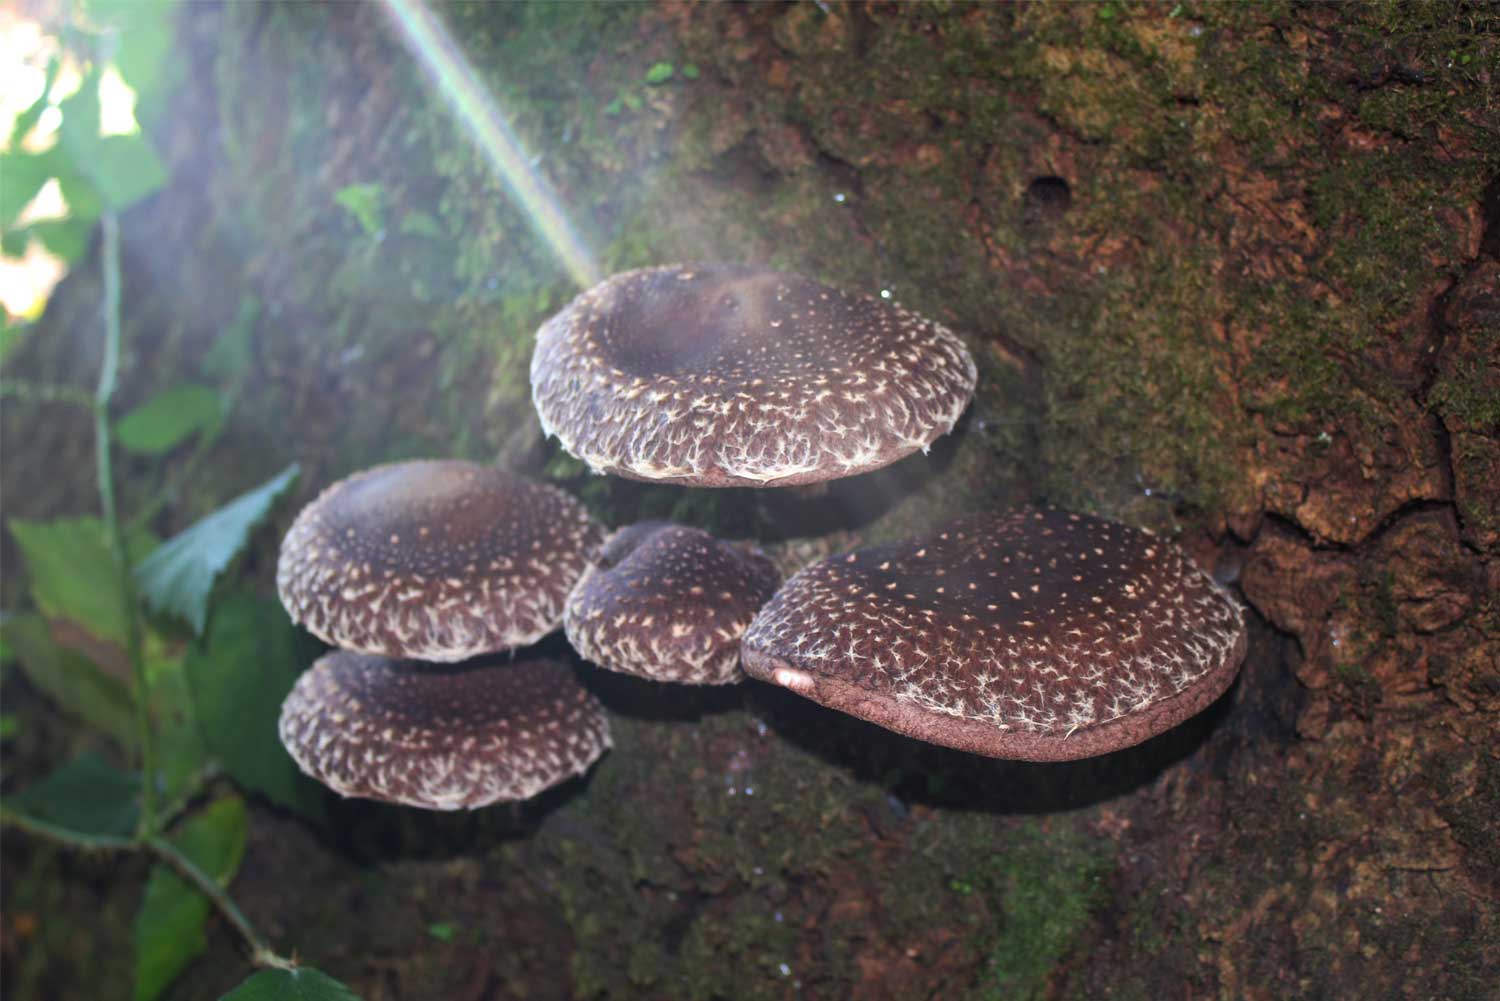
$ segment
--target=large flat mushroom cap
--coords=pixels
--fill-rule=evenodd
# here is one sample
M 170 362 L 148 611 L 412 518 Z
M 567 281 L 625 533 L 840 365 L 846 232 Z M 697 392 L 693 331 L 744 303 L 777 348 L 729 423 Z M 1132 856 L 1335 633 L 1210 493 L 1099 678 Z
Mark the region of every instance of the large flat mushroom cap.
M 648 268 L 616 275 L 583 293 L 539 330 L 531 368 L 533 398 L 544 429 L 597 472 L 695 486 L 788 486 L 824 481 L 877 469 L 927 446 L 952 428 L 972 396 L 978 374 L 963 341 L 948 329 L 885 300 L 844 292 L 795 275 L 739 266 L 714 265 Z
M 304 772 L 341 794 L 436 810 L 476 808 L 497 802 L 526 799 L 586 769 L 611 745 L 607 718 L 600 704 L 563 664 L 539 658 L 510 663 L 499 658 L 457 666 L 423 664 L 334 650 L 301 676 L 283 704 L 279 728 L 280 740 Z
M 1245 653 L 1247 641 L 1239 606 L 1177 547 L 1139 530 L 1091 516 L 1025 508 L 1012 514 L 966 517 L 926 540 L 864 550 L 827 559 L 794 575 L 761 611 L 742 639 L 742 662 L 749 676 L 783 685 L 815 701 L 919 739 L 989 756 L 1033 760 L 1072 760 L 1130 746 L 1164 731 L 1202 710 L 1228 688 Z
M 279 595 L 291 618 L 331 645 L 358 652 L 448 662 L 532 643 L 559 626 L 566 596 L 604 535 L 579 503 L 563 492 L 484 465 L 456 460 L 426 460 L 381 465 L 333 484 L 301 512 L 282 543 L 277 576 Z
M 649 521 L 616 531 L 601 549 L 596 566 L 587 571 L 570 596 L 563 621 L 569 640 L 584 658 L 609 669 L 655 680 L 692 684 L 732 684 L 745 678 L 739 666 L 739 640 L 746 627 L 780 582 L 780 575 L 769 558 L 753 545 L 724 542 L 699 529 Z

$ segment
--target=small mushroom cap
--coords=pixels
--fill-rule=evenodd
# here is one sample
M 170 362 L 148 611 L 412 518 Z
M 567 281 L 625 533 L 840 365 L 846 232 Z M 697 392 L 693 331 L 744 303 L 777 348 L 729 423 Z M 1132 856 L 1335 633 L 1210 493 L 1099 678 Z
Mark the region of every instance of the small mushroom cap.
M 481 464 L 454 460 L 424 460 L 378 466 L 331 485 L 299 514 L 282 544 L 277 577 L 279 595 L 291 618 L 333 646 L 365 653 L 448 662 L 531 643 L 558 627 L 567 595 L 604 535 L 580 504 L 565 493 Z
M 959 337 L 941 325 L 873 296 L 852 295 L 799 276 L 739 266 L 655 267 L 616 275 L 582 294 L 540 329 L 531 369 L 534 401 L 544 429 L 597 472 L 695 486 L 789 486 L 824 481 L 877 469 L 929 445 L 952 428 L 973 394 L 977 376 L 975 363 Z
M 794 575 L 757 616 L 742 640 L 743 664 L 749 676 L 783 685 L 813 700 L 918 739 L 988 756 L 1043 761 L 1083 758 L 1130 746 L 1164 731 L 1202 710 L 1228 688 L 1247 649 L 1240 607 L 1176 547 L 1142 531 L 1099 518 L 1044 509 L 1024 509 L 1010 514 L 966 517 L 926 540 L 864 550 L 827 559 Z
M 739 666 L 739 640 L 747 625 L 780 583 L 780 575 L 768 557 L 752 545 L 727 543 L 699 529 L 649 521 L 621 529 L 604 544 L 595 567 L 586 572 L 570 596 L 563 623 L 570 642 L 586 659 L 609 669 L 654 680 L 694 684 L 732 684 L 745 678 Z
M 513 663 L 494 658 L 457 666 L 423 664 L 336 650 L 320 658 L 297 682 L 283 704 L 279 726 L 280 740 L 304 772 L 341 794 L 436 810 L 474 809 L 496 802 L 526 799 L 588 768 L 611 744 L 607 719 L 600 704 L 565 665 L 546 659 L 529 659 Z

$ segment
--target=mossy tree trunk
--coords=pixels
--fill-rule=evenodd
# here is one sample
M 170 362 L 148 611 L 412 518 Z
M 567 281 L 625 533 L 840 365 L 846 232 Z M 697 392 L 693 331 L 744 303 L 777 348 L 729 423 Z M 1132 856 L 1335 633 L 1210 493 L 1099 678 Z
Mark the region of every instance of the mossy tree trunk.
M 153 129 L 174 181 L 125 218 L 127 357 L 122 407 L 186 379 L 241 385 L 230 430 L 207 456 L 137 463 L 124 471 L 127 510 L 197 461 L 151 527 L 168 533 L 296 458 L 304 499 L 335 477 L 378 460 L 424 454 L 495 458 L 575 490 L 610 524 L 661 514 L 778 543 L 791 560 L 862 539 L 898 536 L 961 512 L 1032 499 L 1091 509 L 1171 533 L 1245 598 L 1253 639 L 1241 680 L 1225 701 L 1179 732 L 1098 762 L 1032 767 L 938 752 L 759 689 L 730 697 L 659 694 L 590 674 L 617 713 L 617 748 L 590 780 L 514 815 L 427 819 L 351 803 L 322 834 L 263 810 L 236 890 L 260 925 L 370 997 L 1091 997 L 1482 996 L 1500 977 L 1500 756 L 1500 103 L 1500 20 L 1461 6 L 663 5 L 461 5 L 439 11 L 607 269 L 701 259 L 760 261 L 895 298 L 962 331 L 980 361 L 982 389 L 961 428 L 931 456 L 835 489 L 815 521 L 807 506 L 752 492 L 653 490 L 593 477 L 541 440 L 526 386 L 531 331 L 577 290 L 375 7 L 185 4 L 180 21 L 181 84 Z M 93 497 L 88 418 L 6 399 L 1 432 L 7 517 L 83 513 Z M 19 374 L 87 385 L 96 348 L 97 268 L 81 264 L 9 366 Z M 127 948 L 115 906 L 88 913 L 77 888 L 99 882 L 112 901 L 139 891 L 139 872 L 106 876 L 7 837 L 6 864 L 35 870 L 19 906 L 56 908 L 88 941 Z M 7 954 L 7 986 L 75 987 L 89 973 Z M 203 996 L 241 973 L 225 934 L 178 993 Z M 46 749 L 69 742 L 58 719 L 20 690 Z M 360 220 L 334 198 L 350 185 L 375 185 L 375 215 Z M 228 332 L 247 339 L 232 377 L 209 360 Z M 268 534 L 244 570 L 267 586 L 275 539 Z

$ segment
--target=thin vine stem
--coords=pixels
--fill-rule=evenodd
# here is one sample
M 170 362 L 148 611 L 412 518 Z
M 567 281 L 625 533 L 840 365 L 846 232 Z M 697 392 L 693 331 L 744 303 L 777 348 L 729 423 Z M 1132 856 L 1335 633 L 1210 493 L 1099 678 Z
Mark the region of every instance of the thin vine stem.
M 219 882 L 201 868 L 169 841 L 159 835 L 151 835 L 143 841 L 150 850 L 190 882 L 212 902 L 248 943 L 252 950 L 252 961 L 258 966 L 292 970 L 296 964 L 276 953 L 262 937 Z
M 292 970 L 296 964 L 291 960 L 276 953 L 230 897 L 222 885 L 167 839 L 157 834 L 129 836 L 87 833 L 65 828 L 0 804 L 0 826 L 12 827 L 38 837 L 73 848 L 98 851 L 136 851 L 145 848 L 175 870 L 205 896 L 235 928 L 251 947 L 253 963 L 258 966 Z
M 94 400 L 94 414 L 97 475 L 101 512 L 118 570 L 120 588 L 127 611 L 127 654 L 135 689 L 135 714 L 142 773 L 139 832 L 144 838 L 157 832 L 156 795 L 156 756 L 149 714 L 149 685 L 144 666 L 143 646 L 135 587 L 115 499 L 112 464 L 109 410 L 117 382 L 121 340 L 120 295 L 121 274 L 118 214 L 109 209 L 102 214 L 102 244 L 104 349 L 99 381 Z
M 90 834 L 65 828 L 12 809 L 0 804 L 0 825 L 13 827 L 36 836 L 72 847 L 88 850 L 132 850 L 139 846 L 135 837 L 103 834 Z
M 21 380 L 0 380 L 0 398 L 11 397 L 44 403 L 61 403 L 84 408 L 93 411 L 95 404 L 95 396 L 86 390 L 75 386 L 49 383 L 37 383 Z

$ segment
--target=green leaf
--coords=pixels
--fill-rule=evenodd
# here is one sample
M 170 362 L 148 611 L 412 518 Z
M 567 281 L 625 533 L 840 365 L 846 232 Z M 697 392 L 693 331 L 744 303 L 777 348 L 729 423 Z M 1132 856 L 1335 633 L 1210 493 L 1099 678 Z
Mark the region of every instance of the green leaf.
M 383 230 L 383 216 L 382 209 L 383 191 L 379 184 L 368 183 L 349 185 L 338 191 L 334 197 L 335 202 L 350 212 L 357 220 L 366 234 L 373 235 Z
M 153 869 L 135 924 L 136 954 L 135 1001 L 153 1001 L 207 946 L 203 927 L 212 906 L 207 898 L 167 863 L 158 863 Z M 171 841 L 191 860 L 221 885 L 228 886 L 243 857 L 247 831 L 247 815 L 244 801 L 236 796 L 222 798 L 187 820 Z
M 190 623 L 199 635 L 203 631 L 208 601 L 214 582 L 246 544 L 251 532 L 265 517 L 276 500 L 290 485 L 299 473 L 299 466 L 292 464 L 272 479 L 207 516 L 163 544 L 147 559 L 136 567 L 136 577 L 148 606 L 159 612 L 179 617 Z
M 21 213 L 50 178 L 55 176 L 55 156 L 51 150 L 39 153 L 30 153 L 14 148 L 0 154 L 0 176 L 5 179 L 0 185 L 0 229 L 9 231 Z
M 445 943 L 452 943 L 457 935 L 457 925 L 452 922 L 435 922 L 427 925 L 427 932 L 432 938 Z
M 48 64 L 43 88 L 35 101 L 14 120 L 8 145 L 10 149 L 19 149 L 28 133 L 35 127 L 46 108 L 50 106 L 50 93 L 61 65 L 60 55 L 53 55 Z
M 75 169 L 87 169 L 98 160 L 101 125 L 101 108 L 99 98 L 99 81 L 102 70 L 95 65 L 84 77 L 78 90 L 57 105 L 62 117 L 58 132 L 57 149 Z
M 105 205 L 116 210 L 124 209 L 163 187 L 168 179 L 167 171 L 149 140 L 141 133 L 105 136 L 99 139 L 99 159 L 82 166 Z
M 682 68 L 681 73 L 684 78 L 690 80 L 695 80 L 699 78 L 700 74 L 699 67 L 694 63 L 687 63 Z
M 153 110 L 159 111 L 164 104 L 158 92 L 166 83 L 175 41 L 173 18 L 176 0 L 90 0 L 86 5 L 91 23 L 104 23 L 117 27 L 118 48 L 115 55 L 115 63 L 123 78 L 137 92 L 137 117 L 149 119 Z
M 249 370 L 252 362 L 252 345 L 254 334 L 262 309 L 261 299 L 248 293 L 240 301 L 234 320 L 219 335 L 203 359 L 203 368 L 206 373 L 229 382 Z
M 33 230 L 29 227 L 14 227 L 0 231 L 0 255 L 19 260 L 27 254 L 33 237 Z
M 205 742 L 212 753 L 221 760 L 228 774 L 247 789 L 264 795 L 271 801 L 315 821 L 323 821 L 326 801 L 323 788 L 305 777 L 279 743 L 277 728 L 281 704 L 298 676 L 316 656 L 320 646 L 294 627 L 278 603 L 245 594 L 231 594 L 215 605 L 204 640 L 186 657 L 185 668 Z
M 52 639 L 47 622 L 34 614 L 9 619 L 0 630 L 8 649 L 15 654 L 21 671 L 34 686 L 67 713 L 97 728 L 129 748 L 136 740 L 134 709 L 130 689 L 121 681 L 105 673 L 83 654 L 61 646 Z
M 57 173 L 60 188 L 68 209 L 68 217 L 90 224 L 100 216 L 104 208 L 104 202 L 91 180 L 84 174 L 72 169 Z
M 219 1000 L 221 1001 L 360 1001 L 348 987 L 315 969 L 303 966 L 292 970 L 273 969 L 258 972 Z
M 433 216 L 420 210 L 410 210 L 403 214 L 402 220 L 399 228 L 402 234 L 424 236 L 436 239 L 443 239 L 445 235 L 440 225 Z
M 79 259 L 87 249 L 93 228 L 91 223 L 72 218 L 40 220 L 28 227 L 29 231 L 42 241 L 47 250 L 67 263 L 72 263 Z
M 221 395 L 205 386 L 184 384 L 161 393 L 121 418 L 115 426 L 115 434 L 123 446 L 136 453 L 154 455 L 165 453 L 194 433 L 217 424 L 225 415 Z
M 673 63 L 662 61 L 653 64 L 647 72 L 644 79 L 647 84 L 656 85 L 666 82 L 673 77 L 675 70 Z
M 160 649 L 147 649 L 145 668 L 150 694 L 150 706 L 156 734 L 157 765 L 162 798 L 169 800 L 184 793 L 190 784 L 202 771 L 207 758 L 207 749 L 196 713 L 196 704 L 187 678 L 183 659 L 165 655 Z
M 117 565 L 103 523 L 93 517 L 34 522 L 11 519 L 8 524 L 28 565 L 31 596 L 46 617 L 70 620 L 97 638 L 123 647 L 126 641 L 127 611 L 116 570 Z
M 4 310 L 0 308 L 0 363 L 21 343 L 30 327 L 29 322 L 12 317 Z
M 83 834 L 126 836 L 134 833 L 139 817 L 138 797 L 140 784 L 138 776 L 115 769 L 96 754 L 87 753 L 53 772 L 32 787 L 7 798 L 7 805 L 39 820 Z

